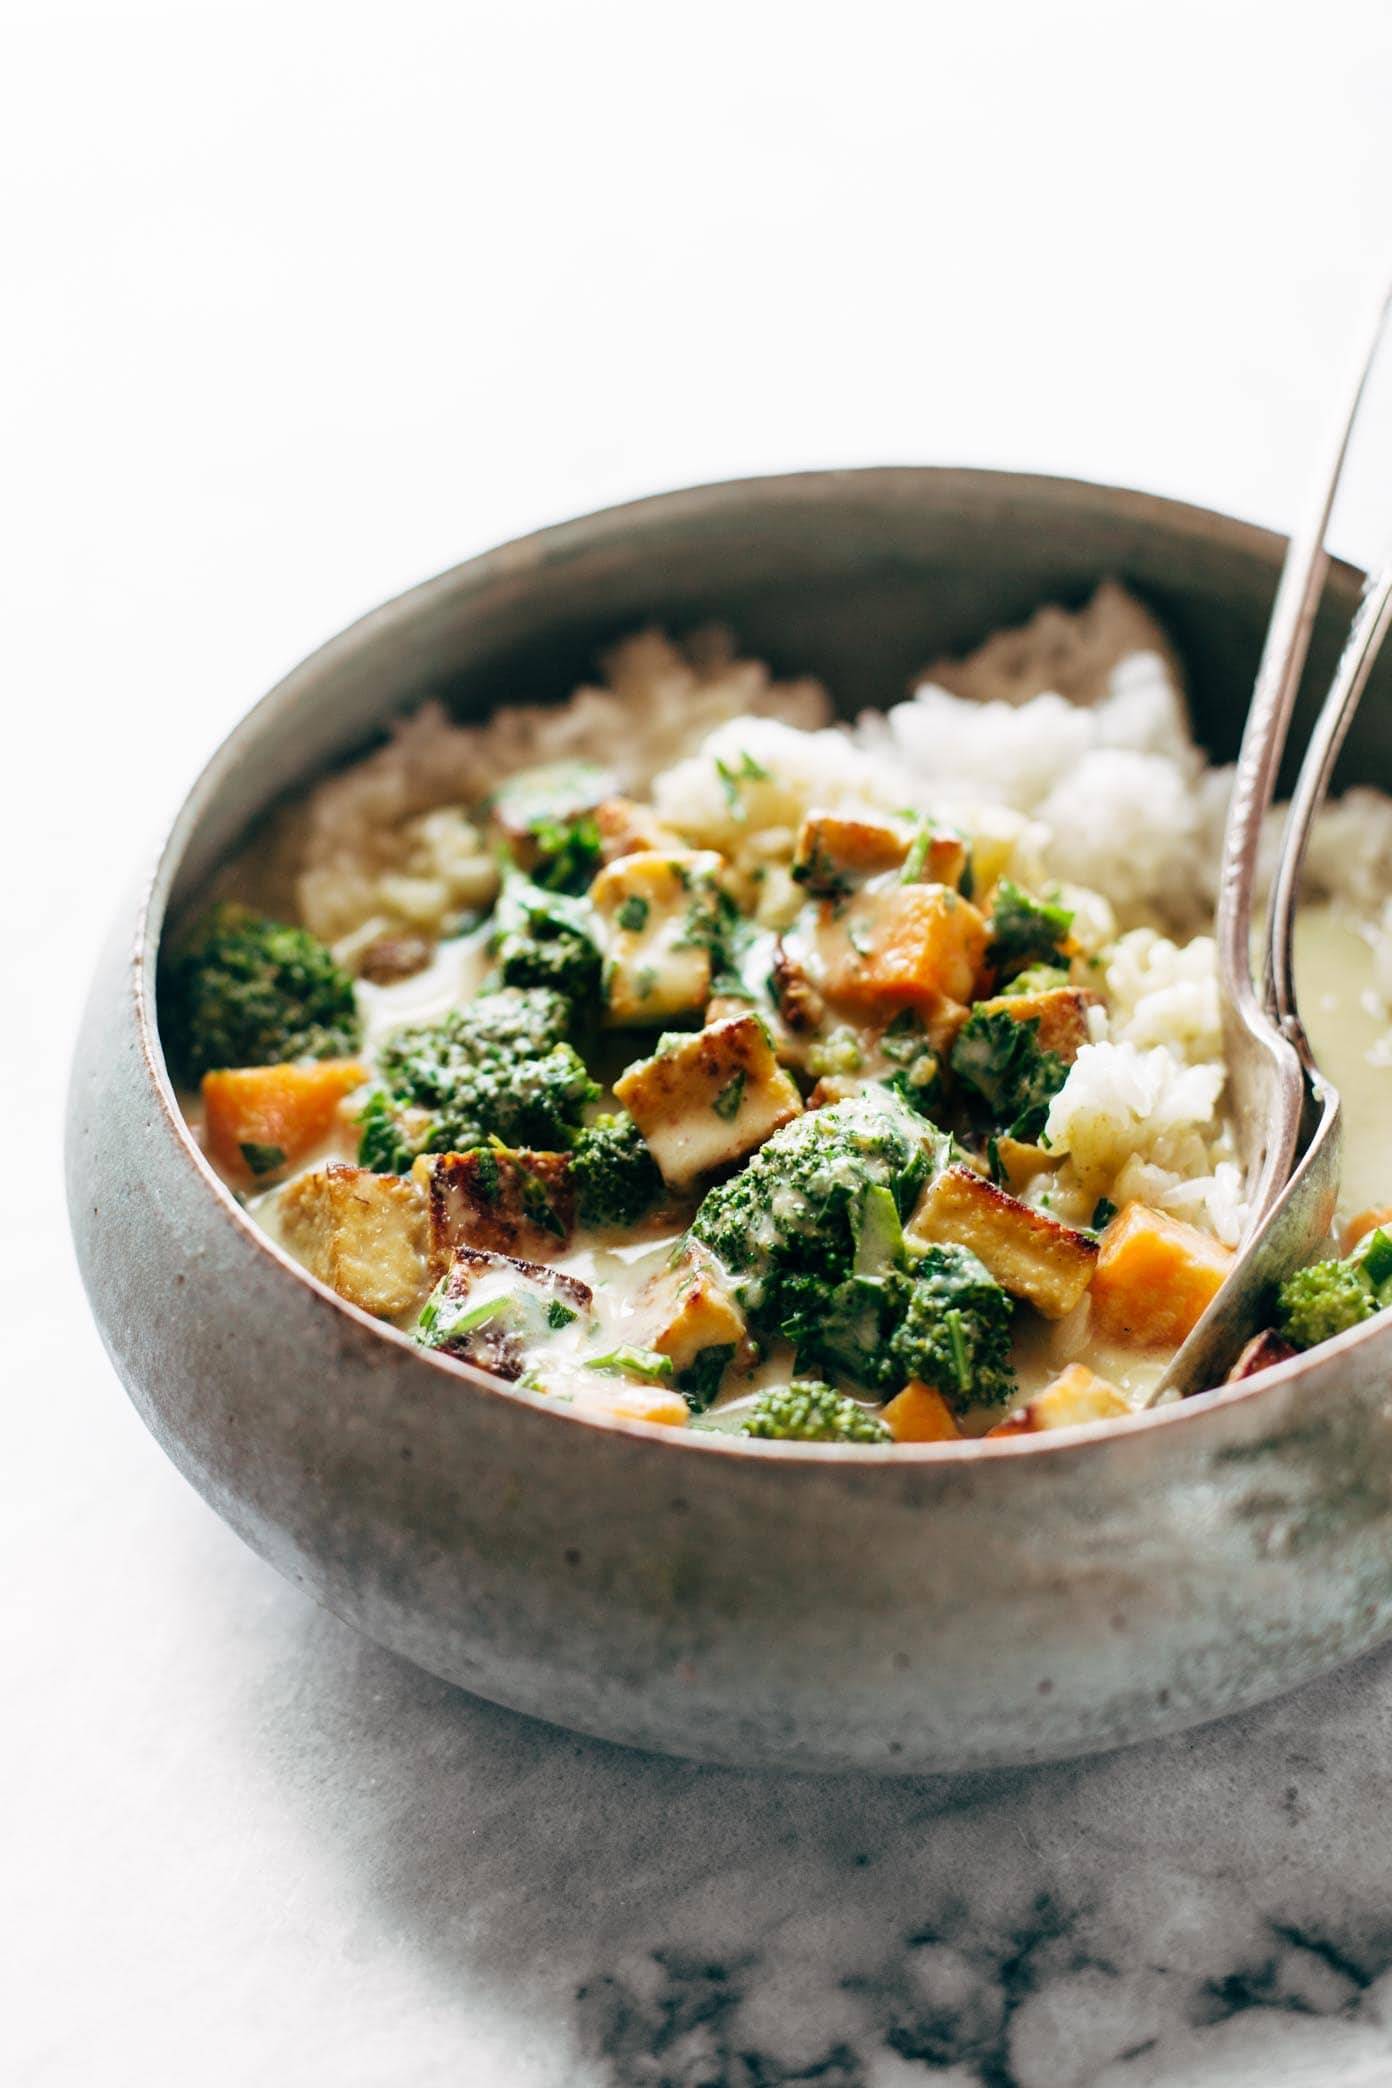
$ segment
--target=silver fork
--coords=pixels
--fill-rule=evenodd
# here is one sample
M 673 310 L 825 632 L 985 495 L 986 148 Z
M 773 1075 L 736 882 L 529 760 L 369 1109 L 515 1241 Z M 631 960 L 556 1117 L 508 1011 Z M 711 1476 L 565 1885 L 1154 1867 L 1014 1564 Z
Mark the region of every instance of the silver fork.
M 1339 1190 L 1342 1129 L 1339 1093 L 1315 1063 L 1298 1010 L 1293 971 L 1293 936 L 1301 873 L 1314 821 L 1325 799 L 1337 757 L 1392 619 L 1392 557 L 1368 581 L 1305 753 L 1287 816 L 1266 923 L 1260 992 L 1251 963 L 1254 889 L 1262 824 L 1269 809 L 1328 565 L 1327 528 L 1358 416 L 1392 313 L 1391 288 L 1383 300 L 1305 526 L 1291 538 L 1272 612 L 1237 766 L 1225 833 L 1217 922 L 1218 961 L 1229 1088 L 1248 1197 L 1248 1223 L 1237 1257 L 1222 1287 L 1145 1403 L 1202 1391 L 1220 1383 L 1244 1342 L 1259 1329 L 1272 1285 L 1318 1253 L 1330 1233 Z

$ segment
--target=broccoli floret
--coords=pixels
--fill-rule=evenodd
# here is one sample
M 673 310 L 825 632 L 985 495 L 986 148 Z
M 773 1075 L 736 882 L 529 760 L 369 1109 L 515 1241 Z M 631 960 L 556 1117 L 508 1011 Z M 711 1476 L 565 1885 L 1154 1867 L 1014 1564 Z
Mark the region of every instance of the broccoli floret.
M 1046 963 L 1038 963 L 1029 966 L 1001 988 L 1001 995 L 1008 998 L 1021 997 L 1063 988 L 1069 984 L 1069 973 L 1065 967 Z
M 565 995 L 579 1014 L 598 1003 L 602 957 L 595 936 L 592 912 L 584 901 L 561 891 L 551 891 L 511 868 L 506 873 L 496 911 L 492 947 L 500 984 L 518 988 L 548 988 Z
M 601 1116 L 578 1132 L 571 1154 L 571 1179 L 577 1193 L 580 1216 L 585 1223 L 630 1226 L 643 1217 L 660 1196 L 663 1182 L 650 1150 L 628 1112 Z
M 767 1440 L 852 1443 L 886 1443 L 893 1440 L 890 1431 L 878 1416 L 820 1380 L 797 1380 L 787 1386 L 772 1388 L 760 1394 L 739 1432 L 744 1436 Z
M 1035 899 L 1009 879 L 1002 879 L 996 888 L 989 928 L 988 959 L 997 970 L 1008 975 L 1034 964 L 1057 965 L 1061 948 L 1070 935 L 1074 914 L 1064 907 Z
M 586 1107 L 599 1093 L 574 1047 L 559 1040 L 569 1020 L 569 1005 L 562 996 L 544 989 L 506 989 L 484 995 L 433 1023 L 405 1027 L 390 1035 L 380 1055 L 381 1091 L 370 1099 L 361 1117 L 360 1165 L 377 1166 L 386 1159 L 401 1173 L 419 1152 L 465 1151 L 496 1138 L 510 1146 L 554 1151 L 569 1148 Z M 423 1118 L 406 1125 L 401 1116 L 408 1111 L 424 1112 Z
M 303 928 L 276 922 L 240 904 L 225 902 L 213 908 L 170 957 L 160 982 L 165 1034 L 176 1076 L 191 1086 L 211 1070 L 349 1055 L 360 1046 L 361 1030 L 352 981 L 323 944 Z
M 760 1330 L 776 1329 L 786 1311 L 801 1322 L 809 1308 L 805 1278 L 830 1288 L 853 1275 L 858 1241 L 872 1191 L 884 1190 L 898 1216 L 906 1214 L 929 1170 L 924 1138 L 931 1135 L 925 1122 L 884 1089 L 870 1089 L 843 1102 L 804 1114 L 772 1136 L 738 1173 L 706 1194 L 694 1218 L 690 1234 L 712 1251 L 731 1276 L 734 1296 Z
M 1004 1011 L 972 1013 L 957 1036 L 950 1058 L 951 1070 L 993 1128 L 1025 1143 L 1036 1142 L 1045 1125 L 1051 1099 L 1063 1085 L 1069 1069 L 1062 1058 L 1039 1047 L 1037 1018 L 1022 1022 Z
M 913 1010 L 906 1010 L 892 1021 L 880 1039 L 880 1050 L 895 1068 L 893 1073 L 884 1077 L 883 1083 L 920 1114 L 931 1118 L 944 1099 L 939 1056 L 923 1033 Z
M 958 1244 L 932 1245 L 918 1264 L 907 1292 L 903 1316 L 888 1345 L 897 1383 L 915 1377 L 935 1387 L 955 1407 L 1006 1405 L 1017 1391 L 1010 1351 L 1012 1301 L 975 1255 Z
M 1374 1315 L 1379 1308 L 1377 1295 L 1362 1263 L 1352 1259 L 1323 1261 L 1296 1272 L 1281 1285 L 1277 1293 L 1276 1318 L 1279 1330 L 1294 1347 L 1303 1350 L 1319 1345 Z
M 484 1060 L 512 1060 L 540 1057 L 568 1039 L 571 1011 L 566 997 L 550 989 L 505 989 L 485 993 L 434 1023 L 407 1026 L 392 1033 L 379 1056 L 384 1078 L 393 1092 L 406 1093 L 397 1076 L 405 1073 L 414 1099 L 429 1107 L 446 1098 L 455 1086 L 461 1065 Z
M 890 1270 L 877 1277 L 852 1275 L 833 1285 L 815 1277 L 789 1276 L 781 1287 L 779 1334 L 792 1343 L 798 1368 L 820 1368 L 846 1376 L 864 1387 L 886 1394 L 901 1385 L 904 1376 L 892 1356 L 891 1339 L 905 1307 L 910 1279 L 899 1270 Z

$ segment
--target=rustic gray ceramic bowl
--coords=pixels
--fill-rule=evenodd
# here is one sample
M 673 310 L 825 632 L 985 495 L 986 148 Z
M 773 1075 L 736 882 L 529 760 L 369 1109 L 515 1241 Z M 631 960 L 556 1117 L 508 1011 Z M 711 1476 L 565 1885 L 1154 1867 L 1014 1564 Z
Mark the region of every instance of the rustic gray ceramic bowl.
M 1218 758 L 1233 754 L 1282 547 L 1272 535 L 1194 508 L 1090 485 L 986 473 L 909 469 L 813 474 L 695 489 L 556 527 L 467 563 L 375 612 L 318 652 L 259 704 L 221 747 L 177 817 L 149 887 L 120 923 L 92 992 L 73 1073 L 67 1178 L 78 1253 L 102 1334 L 137 1407 L 179 1468 L 253 1548 L 345 1619 L 421 1665 L 495 1701 L 618 1741 L 734 1764 L 914 1771 L 1036 1760 L 1109 1747 L 1248 1705 L 1328 1669 L 1392 1631 L 1392 1351 L 1381 1326 L 1188 1407 L 1046 1439 L 890 1450 L 781 1447 L 582 1418 L 415 1349 L 304 1275 L 258 1233 L 201 1159 L 177 1115 L 153 1022 L 153 973 L 162 924 L 272 799 L 363 746 L 390 715 L 427 691 L 444 691 L 465 718 L 509 699 L 564 695 L 613 635 L 653 618 L 680 628 L 717 613 L 780 669 L 821 674 L 848 709 L 895 698 L 922 660 L 1117 574 L 1168 622 L 1189 663 L 1200 734 Z M 1354 728 L 1346 771 L 1392 784 L 1387 674 Z M 1311 679 L 1329 671 L 1333 632 L 1320 628 Z M 1333 592 L 1347 606 L 1357 579 L 1342 570 Z

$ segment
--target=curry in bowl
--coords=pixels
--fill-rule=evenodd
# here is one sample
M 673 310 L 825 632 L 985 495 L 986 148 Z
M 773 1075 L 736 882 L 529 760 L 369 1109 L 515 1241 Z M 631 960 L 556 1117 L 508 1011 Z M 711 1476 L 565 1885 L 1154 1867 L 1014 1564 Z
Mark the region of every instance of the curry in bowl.
M 1244 1226 L 1243 1186 L 1228 1122 L 1211 912 L 1227 782 L 1192 742 L 1174 648 L 1135 600 L 1106 586 L 1081 613 L 1048 609 L 964 659 L 935 662 L 908 700 L 841 727 L 816 683 L 779 683 L 715 632 L 682 643 L 642 632 L 608 656 L 605 682 L 556 709 L 516 706 L 469 728 L 427 704 L 375 751 L 290 805 L 217 879 L 204 907 L 171 938 L 161 973 L 161 1030 L 187 1116 L 211 1163 L 268 1233 L 332 1290 L 424 1344 L 552 1400 L 607 1414 L 766 1439 L 890 1444 L 1030 1433 L 1131 1413 L 1221 1284 Z M 1316 1044 L 1367 1126 L 1386 1108 L 1392 801 L 1360 789 L 1329 808 L 1315 842 L 1303 935 Z M 1376 1146 L 1354 1155 L 1342 1249 L 1272 1299 L 1272 1329 L 1237 1366 L 1250 1371 L 1370 1317 L 1392 1298 L 1392 1233 L 1382 1230 Z

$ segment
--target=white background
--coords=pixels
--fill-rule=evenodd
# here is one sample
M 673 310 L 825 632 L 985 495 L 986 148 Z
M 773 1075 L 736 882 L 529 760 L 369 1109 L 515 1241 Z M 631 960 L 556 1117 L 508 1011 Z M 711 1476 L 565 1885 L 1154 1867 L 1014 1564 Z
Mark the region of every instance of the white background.
M 1354 328 L 1392 251 L 1392 12 L 1385 0 L 917 5 L 636 4 L 1 5 L 0 599 L 4 621 L 5 1185 L 0 1210 L 4 1401 L 0 1787 L 6 1809 L 0 1954 L 22 2083 L 425 2080 L 563 2081 L 565 2012 L 505 2031 L 510 1992 L 464 1946 L 489 1907 L 450 1896 L 453 1952 L 434 1956 L 377 1886 L 393 1840 L 366 1792 L 394 1776 L 392 1690 L 416 1691 L 246 1556 L 161 1459 L 126 1407 L 89 1325 L 68 1252 L 57 1159 L 62 1085 L 86 972 L 117 895 L 216 738 L 295 659 L 378 599 L 494 541 L 562 515 L 677 483 L 814 464 L 939 460 L 1039 468 L 1169 491 L 1280 525 L 1290 520 Z M 539 1775 L 535 1730 L 503 1719 L 477 1728 Z M 1382 514 L 1373 488 L 1348 529 L 1361 552 Z

